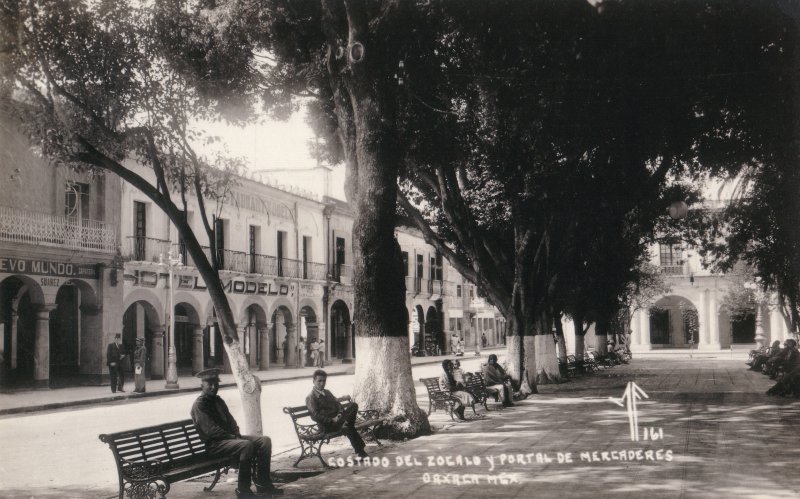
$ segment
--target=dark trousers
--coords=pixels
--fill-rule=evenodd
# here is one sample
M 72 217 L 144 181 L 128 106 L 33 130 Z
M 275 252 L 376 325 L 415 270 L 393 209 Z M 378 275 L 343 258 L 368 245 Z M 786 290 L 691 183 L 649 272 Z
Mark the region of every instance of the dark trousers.
M 256 458 L 256 486 L 266 486 L 272 483 L 270 476 L 271 446 L 271 441 L 269 437 L 259 436 L 242 435 L 240 439 L 233 439 L 211 442 L 206 444 L 210 454 L 217 456 L 239 457 L 238 489 L 243 490 L 249 488 L 252 483 L 252 461 Z
M 343 410 L 343 417 L 339 420 L 338 424 L 332 424 L 326 425 L 325 430 L 331 432 L 341 430 L 348 438 L 354 450 L 358 453 L 362 452 L 365 448 L 365 444 L 355 427 L 355 425 L 358 409 L 358 405 L 355 403 L 351 403 Z
M 124 383 L 124 374 L 121 362 L 117 362 L 116 365 L 109 365 L 109 372 L 111 385 L 111 389 L 112 393 L 116 393 L 117 389 L 122 390 Z

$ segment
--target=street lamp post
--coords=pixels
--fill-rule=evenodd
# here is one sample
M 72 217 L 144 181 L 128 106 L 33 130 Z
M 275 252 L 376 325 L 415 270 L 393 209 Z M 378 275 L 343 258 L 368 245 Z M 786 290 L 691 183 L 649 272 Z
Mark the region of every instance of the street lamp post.
M 168 253 L 166 263 L 162 253 L 159 257 L 159 263 L 162 265 L 168 265 L 169 271 L 169 292 L 170 320 L 168 340 L 169 344 L 168 349 L 168 364 L 165 378 L 166 380 L 165 389 L 179 389 L 176 361 L 177 363 L 177 358 L 175 346 L 175 335 L 174 331 L 175 327 L 174 305 L 173 271 L 176 266 L 182 266 L 180 255 L 174 256 L 172 249 Z
M 767 341 L 763 325 L 763 313 L 762 309 L 767 299 L 767 293 L 762 288 L 757 277 L 755 281 L 749 281 L 744 283 L 744 287 L 752 291 L 755 299 L 755 305 L 756 309 L 755 314 L 755 341 L 760 347 L 766 345 Z

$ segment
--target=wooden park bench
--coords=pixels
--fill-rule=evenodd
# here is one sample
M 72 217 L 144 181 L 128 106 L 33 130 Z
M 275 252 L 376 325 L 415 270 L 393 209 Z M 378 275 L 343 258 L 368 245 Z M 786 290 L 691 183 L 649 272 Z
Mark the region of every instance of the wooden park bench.
M 330 467 L 323 459 L 321 455 L 321 448 L 324 443 L 328 443 L 331 439 L 345 435 L 341 431 L 325 432 L 320 425 L 312 420 L 307 406 L 284 407 L 282 411 L 291 417 L 301 448 L 301 455 L 292 466 L 296 467 L 302 459 L 317 456 L 324 467 Z M 375 432 L 384 422 L 377 411 L 373 410 L 358 411 L 356 419 L 356 428 L 362 436 L 378 444 L 382 445 L 375 436 Z M 336 398 L 345 409 L 352 402 L 351 397 L 349 395 Z
M 227 473 L 230 467 L 238 468 L 238 460 L 227 457 L 216 457 L 209 455 L 191 419 L 115 433 L 99 435 L 99 439 L 110 446 L 117 466 L 119 483 L 119 499 L 126 495 L 131 498 L 165 498 L 172 483 L 215 472 L 212 483 L 203 490 L 208 491 L 213 489 L 223 472 Z

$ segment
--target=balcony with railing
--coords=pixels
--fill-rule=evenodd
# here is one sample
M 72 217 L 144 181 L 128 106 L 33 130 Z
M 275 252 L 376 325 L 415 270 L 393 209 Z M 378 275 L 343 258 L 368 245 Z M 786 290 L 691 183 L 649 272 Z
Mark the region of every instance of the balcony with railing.
M 125 260 L 135 261 L 158 262 L 160 255 L 166 256 L 170 249 L 171 244 L 170 241 L 156 238 L 132 236 L 128 236 L 123 240 L 122 251 L 122 255 Z
M 0 206 L 0 240 L 35 245 L 66 248 L 74 250 L 88 250 L 109 253 L 116 252 L 118 245 L 116 225 L 100 221 L 84 220 L 76 218 L 40 213 L 3 206 Z
M 300 261 L 286 258 L 280 259 L 274 256 L 247 253 L 245 252 L 222 249 L 217 251 L 219 269 L 250 274 L 259 274 L 269 276 L 323 281 L 327 278 L 326 265 L 322 263 Z M 176 244 L 174 248 L 187 266 L 195 266 L 193 259 L 187 253 L 183 244 Z M 203 246 L 202 248 L 207 258 L 211 261 L 211 251 L 209 247 Z
M 685 267 L 683 264 L 678 265 L 661 265 L 661 273 L 670 276 L 681 276 L 686 274 Z
M 431 296 L 438 295 L 440 296 L 444 295 L 444 285 L 443 281 L 439 280 L 429 280 L 427 288 L 428 288 L 428 294 Z
M 331 280 L 347 285 L 352 284 L 352 266 L 348 265 L 340 264 L 332 264 L 330 267 L 330 272 Z

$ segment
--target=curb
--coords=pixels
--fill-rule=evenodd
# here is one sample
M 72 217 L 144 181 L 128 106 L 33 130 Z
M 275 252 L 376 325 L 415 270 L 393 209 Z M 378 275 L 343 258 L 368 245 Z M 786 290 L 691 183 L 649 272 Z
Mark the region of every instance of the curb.
M 105 404 L 123 401 L 133 401 L 145 398 L 161 396 L 169 396 L 200 391 L 200 386 L 189 388 L 181 388 L 173 390 L 163 390 L 140 393 L 127 393 L 120 395 L 112 395 L 99 398 L 85 399 L 8 408 L 9 409 L 0 409 L 0 416 L 30 413 L 57 410 L 66 408 Z M 450 355 L 429 357 L 412 357 L 412 366 L 439 363 L 444 357 L 449 359 Z M 261 380 L 262 386 L 271 382 L 284 381 L 289 381 L 308 378 L 311 373 L 292 375 L 265 380 Z M 328 372 L 329 376 L 352 374 L 346 369 L 340 372 Z M 235 382 L 220 383 L 220 388 L 228 388 L 236 386 Z M 413 359 L 426 359 L 414 362 Z

